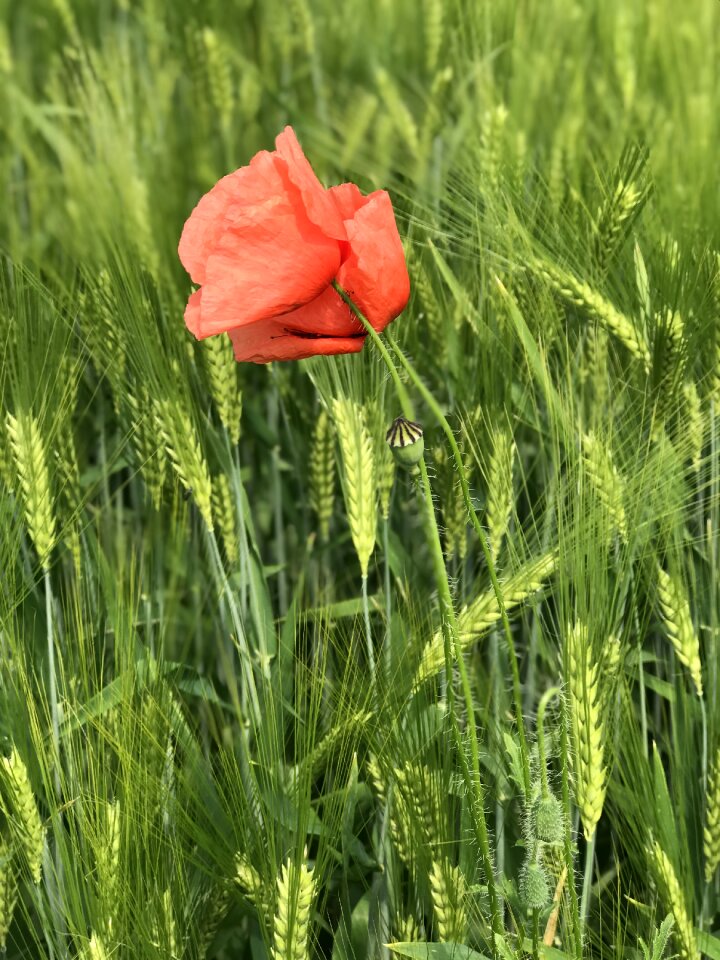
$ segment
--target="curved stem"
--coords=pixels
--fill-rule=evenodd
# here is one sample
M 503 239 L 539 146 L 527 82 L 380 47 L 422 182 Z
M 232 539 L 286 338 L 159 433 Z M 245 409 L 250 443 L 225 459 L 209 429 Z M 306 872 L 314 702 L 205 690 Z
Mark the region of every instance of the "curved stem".
M 489 893 L 494 953 L 496 937 L 502 936 L 502 923 L 491 855 L 489 835 L 485 813 L 474 705 L 469 677 L 464 659 L 448 576 L 436 519 L 431 486 L 424 457 L 419 464 L 421 486 L 424 499 L 428 541 L 433 562 L 435 579 L 439 597 L 448 681 L 448 711 L 468 796 L 471 818 Z M 341 287 L 334 281 L 333 286 L 361 323 L 378 349 L 393 379 L 404 416 L 413 419 L 413 408 L 411 400 L 388 351 L 380 337 L 363 314 Z M 452 679 L 452 651 L 458 666 L 467 718 L 467 742 L 470 754 L 469 761 L 454 707 L 454 695 Z
M 486 534 L 481 525 L 471 499 L 469 486 L 460 451 L 452 429 L 435 398 L 424 384 L 391 335 L 387 335 L 388 340 L 398 359 L 436 418 L 447 438 L 452 450 L 468 515 L 477 535 L 484 555 L 505 635 L 513 680 L 513 694 L 523 767 L 524 786 L 527 801 L 531 794 L 529 755 L 523 717 L 522 700 L 522 692 L 518 662 L 502 593 Z
M 554 686 L 547 690 L 543 695 L 538 706 L 536 723 L 539 763 L 543 798 L 547 798 L 549 794 L 549 789 L 546 758 L 544 728 L 544 718 L 546 709 L 549 702 L 552 698 L 561 692 L 559 686 Z

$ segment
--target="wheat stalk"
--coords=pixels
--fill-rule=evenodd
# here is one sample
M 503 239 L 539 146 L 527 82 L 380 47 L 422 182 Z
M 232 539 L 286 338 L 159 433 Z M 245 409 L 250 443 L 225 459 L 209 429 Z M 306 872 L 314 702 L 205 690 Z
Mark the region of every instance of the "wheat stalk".
M 700 955 L 696 941 L 693 922 L 688 912 L 685 898 L 672 863 L 657 841 L 653 841 L 650 853 L 656 869 L 661 890 L 666 906 L 672 913 L 675 921 L 674 934 L 680 949 L 680 954 L 683 960 L 696 960 Z
M 297 866 L 290 860 L 282 867 L 277 886 L 277 895 L 271 955 L 272 960 L 306 960 L 308 953 L 308 938 L 312 907 L 315 891 L 312 869 L 303 864 Z
M 536 259 L 533 264 L 535 270 L 568 302 L 585 310 L 587 314 L 599 322 L 623 343 L 632 355 L 642 362 L 646 370 L 650 369 L 650 351 L 631 319 L 621 312 L 612 304 L 586 283 L 577 279 L 573 274 L 558 267 Z
M 237 373 L 237 364 L 234 359 L 232 344 L 227 336 L 212 336 L 203 341 L 205 361 L 208 371 L 212 395 L 222 423 L 232 444 L 237 445 L 239 441 L 242 410 L 242 395 L 238 386 Z
M 432 861 L 430 875 L 430 886 L 434 913 L 440 942 L 449 943 L 464 943 L 467 935 L 467 917 L 464 904 L 466 893 L 465 879 L 458 866 L 453 866 L 445 859 Z
M 705 865 L 705 880 L 710 883 L 720 863 L 720 746 L 716 752 L 709 776 L 707 789 L 705 823 L 703 834 Z
M 546 581 L 554 573 L 557 563 L 557 554 L 553 551 L 542 556 L 535 561 L 528 563 L 502 584 L 502 595 L 505 608 L 508 613 L 544 587 Z M 461 643 L 464 649 L 470 647 L 478 638 L 501 620 L 501 616 L 494 590 L 490 590 L 476 599 L 460 613 L 458 623 Z M 439 631 L 426 646 L 415 679 L 416 686 L 436 674 L 445 666 L 443 636 Z
M 613 462 L 611 452 L 594 433 L 590 432 L 582 437 L 583 463 L 594 490 L 605 512 L 610 518 L 614 527 L 623 540 L 627 542 L 627 527 L 624 503 L 624 481 Z
M 15 866 L 13 862 L 13 846 L 11 840 L 0 833 L 0 953 L 4 954 L 6 949 L 7 936 L 12 923 L 18 892 Z
M 47 461 L 38 422 L 30 412 L 18 413 L 17 418 L 8 412 L 5 420 L 14 460 L 19 480 L 25 518 L 29 533 L 43 568 L 48 565 L 49 558 L 56 541 L 56 527 Z
M 39 884 L 41 877 L 45 832 L 25 764 L 14 747 L 9 756 L 1 759 L 0 768 L 6 789 L 2 807 L 9 821 L 16 843 L 16 850 L 23 855 L 34 883 Z
M 369 561 L 374 549 L 377 522 L 375 469 L 372 442 L 367 432 L 361 410 L 358 404 L 346 397 L 333 400 L 333 412 L 341 449 L 345 475 L 344 494 L 349 526 L 363 577 L 367 577 Z
M 573 760 L 575 779 L 576 798 L 586 838 L 591 839 L 602 813 L 605 795 L 607 775 L 604 759 L 604 747 L 605 735 L 598 684 L 598 668 L 593 659 L 586 625 L 577 621 L 574 626 L 568 628 L 566 636 L 567 648 L 568 682 L 574 753 Z
M 493 433 L 492 451 L 488 471 L 487 521 L 488 537 L 493 561 L 497 560 L 503 541 L 508 529 L 514 501 L 513 490 L 513 464 L 516 448 L 510 431 L 497 429 Z
M 658 594 L 660 609 L 667 634 L 680 661 L 688 670 L 699 697 L 703 696 L 702 671 L 700 657 L 699 639 L 692 622 L 688 598 L 679 579 L 672 576 L 660 567 L 658 567 Z
M 188 492 L 192 494 L 209 531 L 213 530 L 212 511 L 212 487 L 208 467 L 193 423 L 187 412 L 172 405 L 169 400 L 157 400 L 156 405 L 156 421 L 172 465 L 180 481 Z

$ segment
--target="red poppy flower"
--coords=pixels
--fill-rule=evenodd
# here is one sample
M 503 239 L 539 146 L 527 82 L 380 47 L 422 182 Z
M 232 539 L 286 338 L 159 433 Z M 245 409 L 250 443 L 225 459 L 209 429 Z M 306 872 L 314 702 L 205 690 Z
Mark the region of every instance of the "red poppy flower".
M 199 289 L 190 296 L 184 316 L 187 326 L 198 339 L 226 332 L 230 334 L 238 360 L 260 362 L 300 359 L 316 355 L 358 352 L 364 345 L 363 328 L 331 284 L 335 279 L 379 332 L 404 309 L 409 297 L 409 277 L 390 199 L 384 190 L 365 196 L 351 182 L 325 190 L 315 175 L 290 126 L 276 138 L 276 151 L 261 151 L 246 166 L 223 178 L 201 199 L 185 224 L 179 246 L 180 259 Z

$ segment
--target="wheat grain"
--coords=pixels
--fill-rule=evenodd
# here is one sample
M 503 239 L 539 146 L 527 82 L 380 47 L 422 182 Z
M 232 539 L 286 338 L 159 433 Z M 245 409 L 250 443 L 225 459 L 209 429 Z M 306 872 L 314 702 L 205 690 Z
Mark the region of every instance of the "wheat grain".
M 716 751 L 708 780 L 706 799 L 705 824 L 703 834 L 705 865 L 705 880 L 710 883 L 720 863 L 720 746 Z
M 592 431 L 582 437 L 583 461 L 587 474 L 598 498 L 614 527 L 623 540 L 627 541 L 627 527 L 624 503 L 624 481 L 614 464 L 610 450 Z
M 47 566 L 49 558 L 56 541 L 56 528 L 48 467 L 42 438 L 36 418 L 30 412 L 19 412 L 17 418 L 8 412 L 6 423 L 23 502 L 25 519 L 30 537 L 43 567 Z
M 497 429 L 492 433 L 492 451 L 488 472 L 487 519 L 488 538 L 493 560 L 497 560 L 503 541 L 508 529 L 514 500 L 513 493 L 513 464 L 515 453 L 515 445 L 510 431 Z
M 360 565 L 362 576 L 367 576 L 370 557 L 374 549 L 377 523 L 376 500 L 376 481 L 372 441 L 367 432 L 361 410 L 358 404 L 348 398 L 338 398 L 333 401 L 333 412 L 342 454 L 345 481 L 343 490 L 351 534 Z
M 680 954 L 683 960 L 696 960 L 700 955 L 698 949 L 692 920 L 688 912 L 685 897 L 680 886 L 673 864 L 658 842 L 654 841 L 650 852 L 651 858 L 654 863 L 665 905 L 672 913 L 675 921 L 674 934 L 680 949 Z
M 290 859 L 282 868 L 277 885 L 276 909 L 273 934 L 272 960 L 306 960 L 308 953 L 308 944 L 311 913 L 315 890 L 313 871 L 304 864 L 298 866 Z
M 586 839 L 591 839 L 602 813 L 605 795 L 607 775 L 604 758 L 604 746 L 605 736 L 598 685 L 598 669 L 593 657 L 586 624 L 577 622 L 566 631 L 568 679 L 571 721 L 574 751 L 573 756 L 576 798 L 582 821 Z
M 440 942 L 451 943 L 464 943 L 467 935 L 467 917 L 465 907 L 466 885 L 464 877 L 459 868 L 450 864 L 446 859 L 433 861 L 430 873 L 430 886 L 434 912 Z
M 509 612 L 544 587 L 546 581 L 554 573 L 557 563 L 557 556 L 554 550 L 527 564 L 501 585 L 505 609 Z M 484 633 L 500 621 L 501 616 L 494 590 L 490 590 L 479 597 L 460 613 L 458 622 L 461 642 L 464 649 L 469 647 Z M 427 645 L 417 672 L 415 681 L 416 685 L 437 674 L 444 666 L 444 648 L 442 635 L 439 631 Z
M 0 833 L 0 952 L 4 954 L 6 949 L 7 937 L 12 923 L 18 892 L 16 876 L 16 868 L 13 862 L 13 845 L 11 839 Z
M 208 529 L 212 531 L 213 527 L 212 514 L 212 486 L 209 472 L 194 425 L 187 412 L 171 404 L 169 400 L 157 400 L 156 405 L 156 420 L 171 463 L 180 481 L 188 492 L 192 494 Z
M 0 767 L 5 788 L 2 806 L 7 817 L 16 843 L 16 851 L 23 855 L 32 879 L 36 885 L 40 882 L 42 871 L 42 861 L 45 838 L 45 833 L 29 778 L 26 766 L 14 747 L 9 757 L 2 757 Z
M 688 599 L 680 580 L 658 566 L 658 597 L 662 617 L 668 637 L 680 661 L 688 670 L 698 695 L 702 698 L 703 690 L 699 640 L 692 621 Z
M 204 355 L 209 376 L 212 395 L 222 423 L 232 444 L 237 445 L 239 441 L 242 410 L 242 395 L 238 385 L 237 364 L 234 359 L 232 344 L 227 336 L 216 336 L 207 338 L 203 341 Z

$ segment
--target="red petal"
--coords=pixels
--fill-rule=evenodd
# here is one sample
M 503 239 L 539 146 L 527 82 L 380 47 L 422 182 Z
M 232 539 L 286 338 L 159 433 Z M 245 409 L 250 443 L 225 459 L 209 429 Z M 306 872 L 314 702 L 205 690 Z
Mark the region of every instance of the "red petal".
M 258 363 L 289 360 L 298 360 L 320 355 L 333 355 L 359 352 L 362 348 L 365 338 L 361 336 L 353 337 L 308 337 L 294 335 L 280 319 L 270 320 L 230 330 L 229 334 L 234 346 L 235 356 L 238 361 L 248 361 Z
M 207 223 L 202 200 L 186 225 L 180 249 L 185 265 L 198 266 L 193 244 L 204 243 L 203 252 L 207 256 L 199 271 L 191 274 L 203 282 L 202 308 L 195 335 L 203 337 L 290 311 L 313 300 L 326 288 L 337 272 L 341 258 L 340 243 L 327 235 L 308 218 L 300 191 L 291 181 L 284 161 L 268 152 L 256 155 L 249 167 L 236 172 L 232 196 L 226 189 L 220 198 L 225 205 L 222 214 L 222 227 Z M 220 216 L 219 203 L 205 205 L 209 216 Z
M 377 191 L 364 198 L 354 184 L 344 184 L 330 191 L 343 214 L 352 213 L 345 221 L 349 243 L 349 253 L 338 271 L 337 281 L 363 312 L 377 330 L 381 330 L 404 309 L 409 299 L 410 283 L 403 251 L 389 195 L 384 191 Z
M 308 218 L 328 236 L 344 242 L 347 238 L 343 218 L 329 193 L 321 184 L 304 154 L 292 127 L 288 126 L 276 139 L 276 148 L 278 156 L 286 162 L 289 176 L 294 185 L 300 190 Z

